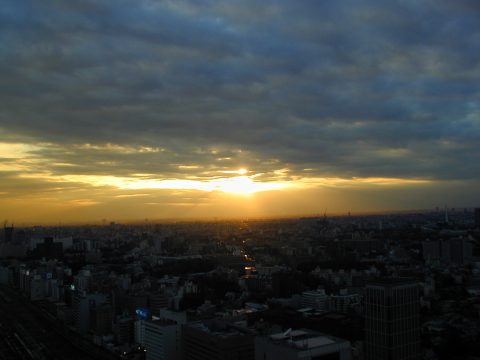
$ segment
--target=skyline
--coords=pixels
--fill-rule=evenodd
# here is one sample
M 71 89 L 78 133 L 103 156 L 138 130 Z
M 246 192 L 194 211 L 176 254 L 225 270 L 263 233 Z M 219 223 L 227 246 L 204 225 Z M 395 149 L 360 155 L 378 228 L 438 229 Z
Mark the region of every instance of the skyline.
M 480 5 L 474 1 L 346 1 L 342 2 L 238 1 L 85 1 L 71 4 L 54 1 L 7 2 L 0 10 L 0 216 L 16 223 L 86 222 L 105 218 L 124 222 L 144 219 L 264 217 L 324 214 L 361 213 L 444 207 L 476 207 L 480 202 L 480 73 Z

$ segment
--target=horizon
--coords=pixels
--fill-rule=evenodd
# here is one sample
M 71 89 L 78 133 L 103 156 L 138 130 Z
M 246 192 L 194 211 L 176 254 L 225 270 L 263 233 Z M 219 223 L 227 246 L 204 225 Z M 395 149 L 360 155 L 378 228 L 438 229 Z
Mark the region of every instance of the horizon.
M 208 216 L 192 218 L 183 217 L 175 218 L 118 219 L 92 219 L 84 221 L 80 221 L 64 222 L 60 221 L 54 222 L 36 222 L 32 221 L 22 222 L 17 222 L 7 219 L 4 220 L 4 227 L 12 226 L 16 228 L 49 227 L 105 226 L 118 225 L 135 226 L 165 224 L 211 223 L 219 222 L 278 221 L 283 221 L 309 219 L 334 219 L 351 218 L 353 219 L 366 217 L 387 216 L 415 215 L 422 214 L 437 214 L 444 217 L 445 212 L 445 208 L 436 207 L 434 208 L 394 210 L 372 211 L 368 212 L 326 213 L 296 214 L 280 216 L 273 215 L 269 216 L 235 217 Z M 462 207 L 449 207 L 447 210 L 449 215 L 460 213 L 464 214 L 466 213 L 473 214 L 476 207 Z

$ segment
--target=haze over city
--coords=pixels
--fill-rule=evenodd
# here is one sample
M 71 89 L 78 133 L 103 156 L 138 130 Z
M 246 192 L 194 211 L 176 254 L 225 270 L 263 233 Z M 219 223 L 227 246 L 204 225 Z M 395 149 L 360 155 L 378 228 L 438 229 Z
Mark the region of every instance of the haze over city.
M 480 109 L 479 100 L 480 66 L 480 8 L 477 1 L 200 1 L 141 1 L 8 1 L 0 8 L 0 215 L 18 223 L 45 223 L 178 218 L 248 217 L 359 213 L 442 207 L 474 207 L 480 202 Z

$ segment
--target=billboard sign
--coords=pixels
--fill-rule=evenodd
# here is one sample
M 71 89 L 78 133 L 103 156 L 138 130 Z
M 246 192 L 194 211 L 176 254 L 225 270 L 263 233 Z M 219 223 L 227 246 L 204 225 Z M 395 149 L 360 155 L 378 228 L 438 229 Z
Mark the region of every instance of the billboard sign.
M 148 319 L 148 310 L 143 308 L 137 308 L 136 311 L 137 318 L 145 320 Z

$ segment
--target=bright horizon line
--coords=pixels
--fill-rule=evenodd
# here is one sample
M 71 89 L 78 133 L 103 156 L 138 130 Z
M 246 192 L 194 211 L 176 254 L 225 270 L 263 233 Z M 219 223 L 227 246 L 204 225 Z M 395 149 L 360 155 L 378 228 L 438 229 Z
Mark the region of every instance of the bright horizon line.
M 54 222 L 49 221 L 37 222 L 23 221 L 18 223 L 13 220 L 5 220 L 4 223 L 19 225 L 18 227 L 34 227 L 38 226 L 53 227 L 92 226 L 96 226 L 100 225 L 109 226 L 112 222 L 121 225 L 138 225 L 155 224 L 170 223 L 213 222 L 220 221 L 224 222 L 229 221 L 250 221 L 273 220 L 286 220 L 308 218 L 323 218 L 325 215 L 320 213 L 305 213 L 305 214 L 250 216 L 213 216 L 181 217 L 158 217 L 153 219 L 147 218 L 142 220 L 138 219 L 99 219 L 101 220 Z M 325 214 L 327 218 L 360 217 L 387 215 L 402 215 L 418 213 L 431 213 L 436 212 L 436 207 L 429 208 L 409 209 L 390 209 L 365 211 L 335 212 Z M 475 209 L 475 206 L 454 206 L 447 208 L 450 209 Z M 439 207 L 439 213 L 443 213 L 444 208 Z

